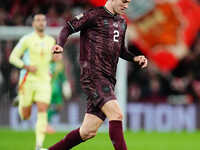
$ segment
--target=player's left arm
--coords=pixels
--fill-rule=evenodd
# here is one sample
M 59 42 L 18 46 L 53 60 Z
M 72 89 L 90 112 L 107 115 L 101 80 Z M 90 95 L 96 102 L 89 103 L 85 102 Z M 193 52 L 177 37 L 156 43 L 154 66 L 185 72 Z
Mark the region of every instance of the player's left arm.
M 121 48 L 120 56 L 121 58 L 131 62 L 133 62 L 138 64 L 142 67 L 140 68 L 144 68 L 147 67 L 148 63 L 148 62 L 147 58 L 143 55 L 135 56 L 135 54 L 134 54 L 127 49 L 125 45 L 125 34 L 124 32 L 123 38 L 123 42 Z M 127 26 L 126 27 L 127 29 Z
M 148 62 L 147 58 L 143 55 L 136 56 L 131 52 L 130 52 L 124 45 L 121 49 L 120 57 L 123 59 L 125 59 L 125 60 L 139 64 L 141 67 L 142 68 L 143 68 L 147 67 L 148 63 Z

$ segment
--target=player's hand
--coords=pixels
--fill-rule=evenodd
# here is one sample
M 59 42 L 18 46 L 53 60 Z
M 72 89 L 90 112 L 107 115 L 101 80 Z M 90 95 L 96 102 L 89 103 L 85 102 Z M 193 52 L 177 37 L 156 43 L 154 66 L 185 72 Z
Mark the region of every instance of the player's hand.
M 38 69 L 34 66 L 26 66 L 25 64 L 24 68 L 29 72 L 35 73 L 37 70 Z
M 58 45 L 54 45 L 52 49 L 52 53 L 55 54 L 59 54 L 63 52 L 63 48 L 62 47 Z
M 142 55 L 138 55 L 140 56 L 135 56 L 134 58 L 134 62 L 136 62 L 142 67 L 140 68 L 144 68 L 147 67 L 148 63 L 148 61 L 146 57 Z

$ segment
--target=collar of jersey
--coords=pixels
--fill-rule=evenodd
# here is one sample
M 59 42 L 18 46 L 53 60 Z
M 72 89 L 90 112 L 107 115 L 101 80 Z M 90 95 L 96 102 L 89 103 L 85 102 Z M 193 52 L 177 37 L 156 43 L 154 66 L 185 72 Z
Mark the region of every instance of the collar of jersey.
M 117 16 L 116 15 L 112 13 L 104 6 L 103 5 L 104 10 L 112 16 L 115 17 L 113 16 Z
M 37 31 L 33 31 L 33 33 L 36 37 L 40 39 L 44 39 L 46 36 L 44 33 L 44 37 L 40 37 L 36 32 Z

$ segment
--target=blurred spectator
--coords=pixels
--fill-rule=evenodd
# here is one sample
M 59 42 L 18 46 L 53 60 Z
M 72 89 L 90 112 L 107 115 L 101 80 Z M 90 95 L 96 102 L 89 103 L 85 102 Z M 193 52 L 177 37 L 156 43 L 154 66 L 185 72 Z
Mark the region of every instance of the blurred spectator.
M 63 22 L 62 19 L 63 18 L 58 17 L 58 15 L 56 11 L 55 7 L 50 7 L 48 10 L 48 12 L 46 16 L 47 16 L 47 25 L 53 27 L 61 26 Z
M 62 109 L 63 107 L 64 99 L 63 95 L 68 95 L 67 99 L 71 98 L 71 91 L 70 87 L 67 94 L 63 94 L 63 91 L 66 92 L 68 91 L 65 89 L 66 91 L 63 90 L 63 85 L 70 82 L 66 81 L 68 80 L 65 74 L 65 69 L 64 65 L 63 60 L 56 60 L 56 58 L 54 58 L 53 62 L 51 64 L 51 75 L 52 79 L 51 80 L 52 92 L 51 97 L 51 101 L 50 105 L 48 109 L 48 121 L 50 122 L 52 121 L 52 117 L 56 116 L 58 122 L 60 120 L 59 113 Z
M 196 79 L 192 81 L 189 86 L 188 90 L 191 95 L 191 100 L 195 103 L 200 103 L 200 79 Z
M 61 26 L 64 22 L 65 19 L 71 17 L 71 13 L 78 13 L 82 12 L 82 9 L 88 8 L 89 3 L 88 0 L 67 0 L 69 1 L 61 0 L 51 0 L 53 1 L 45 0 L 42 1 L 38 0 L 17 0 L 9 1 L 11 0 L 7 0 L 4 2 L 5 3 L 0 5 L 0 25 L 31 25 L 32 18 L 33 14 L 40 12 L 47 14 L 48 24 L 48 25 L 53 27 L 57 26 Z
M 22 14 L 18 13 L 16 13 L 15 15 L 14 13 L 13 20 L 13 25 L 18 26 L 23 26 L 24 24 L 24 19 Z
M 141 88 L 137 83 L 133 83 L 129 86 L 128 91 L 128 99 L 129 101 L 138 102 L 141 100 L 141 96 L 142 92 L 141 93 Z
M 19 75 L 19 71 L 15 68 L 14 68 L 11 70 L 10 77 L 9 92 L 9 99 L 13 101 L 17 96 L 17 91 L 18 83 Z
M 6 95 L 5 94 L 8 94 L 10 83 L 10 73 L 12 69 L 11 65 L 8 63 L 8 59 L 10 54 L 11 49 L 13 45 L 12 41 L 5 41 L 7 42 L 3 41 L 5 42 L 1 42 L 0 46 L 2 49 L 1 48 L 2 55 L 1 53 L 2 60 L 1 58 L 0 68 L 3 78 L 3 85 L 1 91 L 4 94 L 0 96 Z
M 5 10 L 5 9 L 0 7 L 0 25 L 6 25 L 6 22 L 7 14 Z
M 3 85 L 3 79 L 2 70 L 0 69 L 0 97 L 1 99 Z M 0 68 L 1 68 L 3 62 L 2 61 L 3 57 L 2 59 L 2 51 L 1 42 L 0 45 Z
M 156 76 L 149 81 L 150 82 L 149 85 L 149 90 L 148 94 L 149 92 L 148 96 L 143 100 L 147 102 L 160 103 L 164 103 L 166 102 L 166 98 L 162 92 L 162 89 L 161 82 L 157 76 Z

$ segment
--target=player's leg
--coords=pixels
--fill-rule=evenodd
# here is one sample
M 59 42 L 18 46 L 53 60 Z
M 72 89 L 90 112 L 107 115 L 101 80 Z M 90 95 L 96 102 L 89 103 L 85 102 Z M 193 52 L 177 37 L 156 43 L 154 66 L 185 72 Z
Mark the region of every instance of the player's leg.
M 95 101 L 93 101 L 94 105 L 95 105 L 100 108 L 100 110 L 99 114 L 102 113 L 109 119 L 109 134 L 112 142 L 114 146 L 115 150 L 127 150 L 125 141 L 123 136 L 122 121 L 123 117 L 122 112 L 116 99 L 116 97 L 114 93 L 114 85 L 106 79 L 104 78 L 102 78 L 101 82 L 97 82 L 96 85 L 96 91 L 94 94 Z
M 121 110 L 117 101 L 118 100 L 110 100 L 103 105 L 101 109 L 109 120 L 109 134 L 112 142 L 114 146 L 115 150 L 127 150 L 127 149 L 123 134 L 122 122 L 123 116 Z
M 80 135 L 83 141 L 85 141 L 96 136 L 96 134 L 100 126 L 102 125 L 103 121 L 102 119 L 101 119 L 95 115 L 86 113 L 84 120 L 80 128 Z
M 27 82 L 22 85 L 24 86 L 20 86 L 21 88 L 20 87 L 18 93 L 19 103 L 18 107 L 20 118 L 23 120 L 28 120 L 30 118 L 32 105 L 33 91 L 33 90 L 30 83 L 28 82 Z
M 80 128 L 77 129 L 72 131 L 63 139 L 48 149 L 49 150 L 68 150 L 77 145 L 91 138 L 92 138 L 96 135 L 97 131 L 104 121 L 100 119 L 100 118 L 92 114 L 90 114 L 86 113 L 82 124 Z
M 47 127 L 48 123 L 47 118 L 47 114 L 48 104 L 43 102 L 36 102 L 37 107 L 38 111 L 37 116 L 36 128 L 34 129 L 36 129 L 35 134 L 36 132 L 36 148 L 41 148 L 43 144 L 45 137 Z
M 32 106 L 28 106 L 24 107 L 20 105 L 19 104 L 18 110 L 19 108 L 19 114 L 21 119 L 24 120 L 28 120 L 29 119 L 31 114 L 31 110 Z
M 47 114 L 47 110 L 50 102 L 51 94 L 51 87 L 50 83 L 45 83 L 37 82 L 39 83 L 35 83 L 35 93 L 34 100 L 36 103 L 38 111 L 37 114 L 37 119 L 35 131 L 36 137 L 36 149 L 38 149 L 42 147 L 45 137 L 48 123 Z
M 118 120 L 122 121 L 123 120 L 123 116 L 122 112 L 120 108 L 117 100 L 110 100 L 104 104 L 101 109 L 104 113 L 108 119 L 109 121 L 114 120 Z

